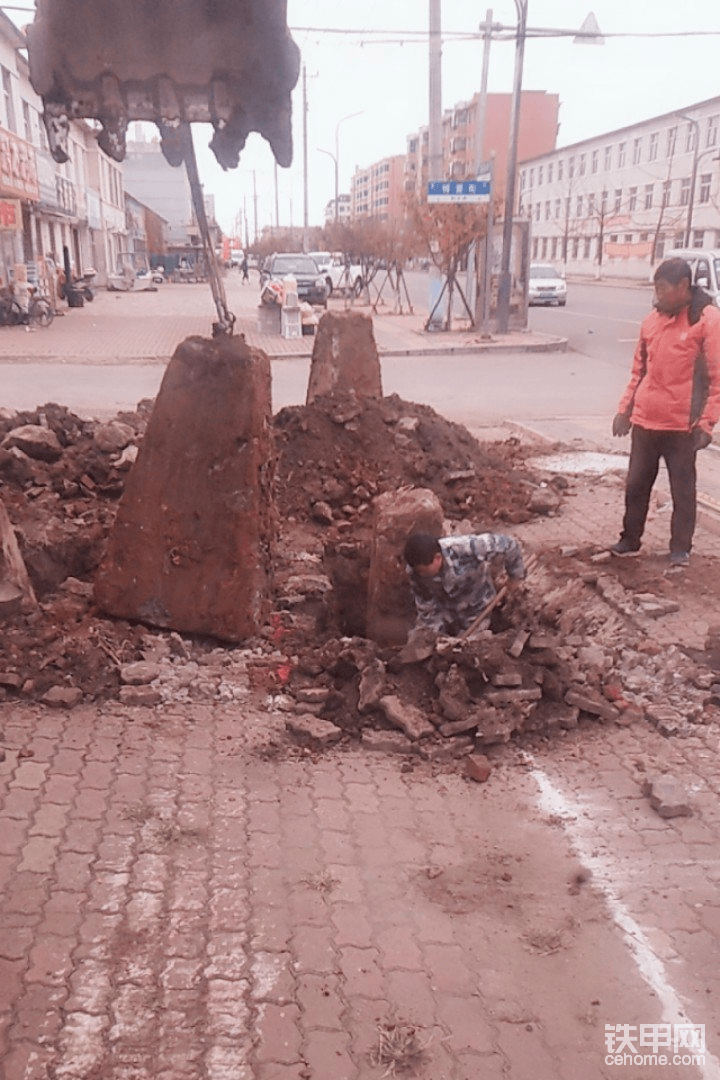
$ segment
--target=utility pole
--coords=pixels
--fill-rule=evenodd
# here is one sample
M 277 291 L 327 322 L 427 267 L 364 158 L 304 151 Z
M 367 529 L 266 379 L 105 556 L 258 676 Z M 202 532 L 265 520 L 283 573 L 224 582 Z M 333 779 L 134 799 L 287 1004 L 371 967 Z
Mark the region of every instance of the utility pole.
M 428 138 L 428 180 L 443 180 L 442 120 L 441 75 L 442 41 L 441 36 L 441 0 L 429 0 L 429 115 Z
M 279 192 L 278 169 L 277 161 L 275 159 L 274 164 L 274 182 L 275 204 L 275 225 L 276 229 L 279 229 Z
M 473 244 L 468 261 L 468 299 L 474 298 L 474 321 L 475 329 L 481 331 L 484 337 L 489 337 L 489 307 L 493 245 L 492 235 L 493 217 L 492 199 L 494 194 L 494 168 L 491 183 L 491 200 L 488 205 L 482 279 L 479 272 L 479 244 Z M 492 22 L 493 9 L 487 9 L 485 22 L 480 24 L 479 28 L 483 33 L 483 50 L 480 91 L 476 110 L 475 133 L 474 175 L 477 180 L 485 162 L 484 151 L 484 143 L 487 109 L 487 89 L 492 32 L 499 27 Z
M 303 251 L 308 252 L 308 234 L 309 222 L 308 199 L 308 140 L 307 123 L 308 109 L 306 67 L 303 63 L 302 73 L 303 117 L 303 233 Z
M 253 180 L 253 192 L 254 214 L 254 242 L 256 245 L 258 238 L 258 201 L 256 179 L 256 170 L 252 170 Z
M 243 195 L 243 216 L 244 220 L 245 240 L 245 251 L 247 251 L 249 247 L 249 226 L 247 212 L 247 202 L 246 197 L 247 196 Z

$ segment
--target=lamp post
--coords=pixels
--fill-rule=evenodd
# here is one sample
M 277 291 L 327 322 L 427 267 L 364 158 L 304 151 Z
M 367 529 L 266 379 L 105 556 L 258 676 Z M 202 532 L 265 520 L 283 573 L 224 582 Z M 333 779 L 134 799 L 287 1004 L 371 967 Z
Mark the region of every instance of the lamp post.
M 363 109 L 341 118 L 336 125 L 335 130 L 335 153 L 333 154 L 329 151 L 318 148 L 319 151 L 324 153 L 331 157 L 334 163 L 335 177 L 335 192 L 334 219 L 336 223 L 339 216 L 339 134 L 340 126 L 347 120 L 362 115 Z

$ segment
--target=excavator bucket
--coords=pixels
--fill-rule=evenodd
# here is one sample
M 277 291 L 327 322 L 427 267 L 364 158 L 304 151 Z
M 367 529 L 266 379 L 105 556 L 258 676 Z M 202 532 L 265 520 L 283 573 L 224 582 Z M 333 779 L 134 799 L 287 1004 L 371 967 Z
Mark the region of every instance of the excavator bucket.
M 97 142 L 116 161 L 124 160 L 126 127 L 132 120 L 155 121 L 160 131 L 164 154 L 172 165 L 183 161 L 183 140 L 177 136 L 186 122 L 210 122 L 215 130 L 210 145 L 223 169 L 235 167 L 250 131 L 257 131 L 268 141 L 279 165 L 288 166 L 292 162 L 291 93 L 299 74 L 299 53 L 286 25 L 286 0 L 37 0 L 35 21 L 27 31 L 31 83 L 44 102 L 44 119 L 54 160 L 67 161 L 69 119 L 94 117 L 102 126 Z

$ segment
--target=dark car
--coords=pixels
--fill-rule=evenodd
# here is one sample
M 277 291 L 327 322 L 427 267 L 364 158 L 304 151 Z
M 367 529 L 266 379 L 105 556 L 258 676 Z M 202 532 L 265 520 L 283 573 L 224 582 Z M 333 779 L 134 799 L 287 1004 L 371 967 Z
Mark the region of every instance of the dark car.
M 319 271 L 315 262 L 309 255 L 289 253 L 271 255 L 265 262 L 260 277 L 261 290 L 270 280 L 280 283 L 288 276 L 295 277 L 299 300 L 323 307 L 327 307 L 327 288 L 324 277 Z

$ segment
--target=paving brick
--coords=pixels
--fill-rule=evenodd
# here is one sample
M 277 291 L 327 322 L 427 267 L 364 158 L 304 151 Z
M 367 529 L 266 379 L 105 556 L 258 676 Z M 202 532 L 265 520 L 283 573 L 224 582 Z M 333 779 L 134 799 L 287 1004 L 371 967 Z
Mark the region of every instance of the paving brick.
M 465 993 L 471 994 L 477 987 L 477 976 L 468 969 L 465 962 L 466 952 L 460 945 L 442 945 L 424 944 L 422 952 L 425 961 L 424 968 L 430 976 L 433 988 L 444 992 L 460 994 Z
M 298 977 L 297 984 L 296 997 L 302 1011 L 302 1026 L 305 1031 L 315 1028 L 345 1030 L 346 1025 L 343 1016 L 345 1007 L 343 999 L 340 995 L 341 983 L 337 976 L 328 974 L 324 975 L 306 974 Z
M 366 997 L 378 999 L 383 999 L 387 993 L 380 964 L 380 957 L 377 948 L 358 948 L 347 946 L 339 949 L 339 963 L 344 979 L 343 990 L 346 995 L 354 997 Z
M 421 951 L 413 936 L 412 930 L 406 926 L 394 926 L 383 930 L 377 934 L 377 945 L 381 953 L 383 966 L 385 970 L 396 968 L 411 970 L 423 970 L 423 960 Z
M 306 926 L 297 927 L 294 932 L 291 944 L 296 962 L 296 968 L 299 973 L 315 972 L 319 973 L 334 972 L 337 967 L 337 960 L 331 931 L 326 927 Z
M 33 817 L 38 805 L 38 792 L 17 788 L 6 792 L 2 802 L 2 810 L 4 822 L 10 819 L 16 818 L 23 822 Z
M 252 948 L 261 950 L 275 952 L 281 952 L 286 950 L 292 933 L 287 912 L 277 907 L 260 908 L 253 912 L 251 923 L 252 927 Z
M 255 1047 L 257 1062 L 277 1062 L 289 1064 L 299 1061 L 301 1048 L 301 1037 L 299 1027 L 300 1009 L 295 1005 L 277 1005 L 270 1003 L 264 1003 L 259 1006 L 256 1024 L 257 1041 Z
M 373 944 L 372 937 L 373 932 L 367 913 L 366 906 L 359 904 L 349 904 L 333 903 L 332 892 L 329 899 L 330 917 L 335 927 L 334 939 L 338 946 L 348 945 L 358 948 L 368 948 Z
M 313 1077 L 337 1080 L 355 1080 L 362 1075 L 352 1058 L 350 1051 L 350 1040 L 348 1035 L 343 1033 L 313 1030 L 306 1034 L 304 1055 Z
M 423 972 L 393 970 L 386 973 L 387 991 L 387 998 L 404 1020 L 429 1028 L 435 1023 L 437 1008 L 429 977 Z
M 292 957 L 290 953 L 259 952 L 253 953 L 250 968 L 252 983 L 251 997 L 255 1001 L 267 1001 L 282 1005 L 293 1003 L 295 995 L 295 979 L 292 969 Z
M 18 871 L 28 871 L 40 874 L 49 874 L 56 860 L 57 850 L 61 840 L 59 836 L 36 836 L 28 838 L 22 849 L 22 858 L 18 865 Z
M 24 1041 L 14 1046 L 3 1059 L 3 1080 L 47 1080 L 54 1055 L 51 1050 L 39 1046 L 34 1042 Z
M 69 979 L 70 993 L 65 1008 L 68 1013 L 84 1013 L 102 1015 L 106 1013 L 115 989 L 111 982 L 111 970 L 108 963 L 97 960 L 84 959 L 77 963 Z
M 47 935 L 40 938 L 29 954 L 28 968 L 25 978 L 27 983 L 39 982 L 47 986 L 62 986 L 70 974 L 73 968 L 72 953 L 76 943 L 75 939 L 71 937 L 61 937 Z
M 488 1053 L 495 1049 L 495 1033 L 487 1022 L 484 1006 L 480 998 L 469 995 L 455 995 L 438 992 L 436 996 L 437 1004 L 437 1017 L 450 1034 L 446 1044 L 460 1054 L 469 1050 L 480 1053 Z
M 55 1040 L 61 1028 L 63 1020 L 62 1012 L 68 995 L 65 987 L 49 987 L 38 984 L 30 984 L 16 1003 L 11 1033 L 12 1040 L 18 1042 L 26 1039 L 40 1045 Z

